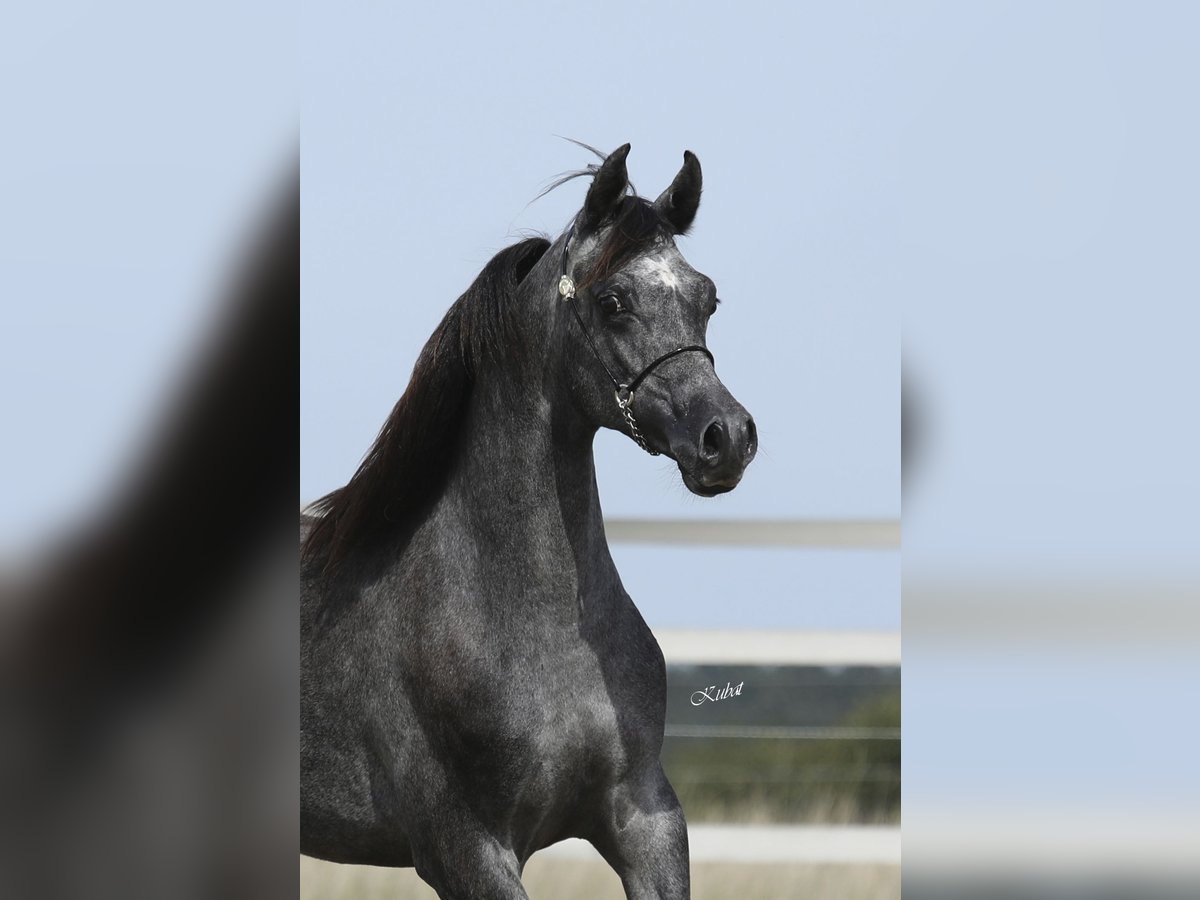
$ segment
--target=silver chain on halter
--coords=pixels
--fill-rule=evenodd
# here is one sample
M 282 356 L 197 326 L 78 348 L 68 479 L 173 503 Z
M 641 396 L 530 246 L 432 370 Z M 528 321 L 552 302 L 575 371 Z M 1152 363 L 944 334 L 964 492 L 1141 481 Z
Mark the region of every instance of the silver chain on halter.
M 625 399 L 622 399 L 622 392 L 620 388 L 616 393 L 617 403 L 621 410 L 633 438 L 642 449 L 653 457 L 661 454 L 647 445 L 638 427 L 631 406 L 634 395 L 625 388 Z

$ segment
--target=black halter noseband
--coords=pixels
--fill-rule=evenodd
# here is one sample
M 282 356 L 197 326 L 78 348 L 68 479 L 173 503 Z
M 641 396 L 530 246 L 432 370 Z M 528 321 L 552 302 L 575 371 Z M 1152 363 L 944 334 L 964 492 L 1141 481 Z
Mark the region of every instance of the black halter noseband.
M 714 357 L 706 347 L 699 345 L 691 345 L 678 347 L 656 358 L 629 382 L 619 381 L 602 357 L 575 303 L 569 303 L 574 315 L 595 357 L 614 386 L 616 400 L 630 430 L 631 435 L 641 448 L 652 456 L 661 455 L 647 445 L 638 427 L 632 409 L 634 392 L 648 375 L 662 363 L 682 353 L 694 351 L 703 353 L 715 367 Z M 575 285 L 567 270 L 569 250 L 574 233 L 574 225 L 567 232 L 562 253 L 561 273 L 557 291 L 563 300 L 569 302 L 575 298 Z

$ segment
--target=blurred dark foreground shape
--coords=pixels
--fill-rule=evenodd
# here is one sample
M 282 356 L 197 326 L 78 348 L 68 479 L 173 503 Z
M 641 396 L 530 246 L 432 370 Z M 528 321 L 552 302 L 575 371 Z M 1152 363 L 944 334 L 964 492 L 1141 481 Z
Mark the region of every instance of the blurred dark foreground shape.
M 217 330 L 208 336 L 144 452 L 109 505 L 18 572 L 0 571 L 0 897 L 154 898 L 295 896 L 298 823 L 296 549 L 290 533 L 298 472 L 296 372 L 298 368 L 299 214 L 298 172 L 293 167 L 255 242 L 229 278 Z M 79 435 L 79 455 L 88 454 L 87 435 Z

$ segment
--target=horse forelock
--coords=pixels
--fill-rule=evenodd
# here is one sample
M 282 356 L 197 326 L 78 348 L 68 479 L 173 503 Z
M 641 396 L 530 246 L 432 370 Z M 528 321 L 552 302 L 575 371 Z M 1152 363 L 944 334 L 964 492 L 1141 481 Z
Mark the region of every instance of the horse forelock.
M 649 253 L 657 246 L 673 239 L 671 229 L 653 204 L 641 197 L 627 196 L 621 202 L 601 243 L 578 283 L 579 289 L 584 289 L 623 267 L 636 257 Z

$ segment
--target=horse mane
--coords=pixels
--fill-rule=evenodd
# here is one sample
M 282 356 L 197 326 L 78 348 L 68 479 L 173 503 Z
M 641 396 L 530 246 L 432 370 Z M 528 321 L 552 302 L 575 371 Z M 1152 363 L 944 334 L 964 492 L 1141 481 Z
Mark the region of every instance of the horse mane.
M 377 541 L 415 518 L 425 504 L 441 491 L 457 452 L 462 423 L 480 362 L 503 349 L 512 350 L 510 301 L 519 284 L 551 245 L 547 239 L 535 236 L 503 250 L 490 260 L 467 291 L 453 304 L 418 356 L 410 382 L 349 482 L 313 503 L 307 510 L 315 519 L 301 549 L 301 570 L 331 575 L 345 560 L 353 548 Z M 612 226 L 601 248 L 578 282 L 581 291 L 619 268 L 663 236 L 674 234 L 651 202 L 633 193 L 624 197 L 609 219 Z M 595 165 L 575 172 L 564 173 L 543 194 L 577 177 L 595 173 Z
M 349 482 L 313 503 L 308 511 L 317 518 L 301 549 L 301 569 L 329 575 L 344 562 L 352 548 L 376 539 L 408 521 L 441 490 L 456 454 L 461 426 L 480 363 L 503 348 L 511 349 L 509 307 L 514 291 L 551 244 L 543 237 L 529 238 L 501 251 L 487 263 L 472 285 L 453 304 L 420 353 L 408 385 Z

